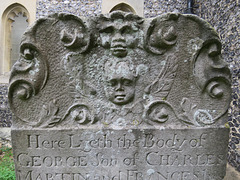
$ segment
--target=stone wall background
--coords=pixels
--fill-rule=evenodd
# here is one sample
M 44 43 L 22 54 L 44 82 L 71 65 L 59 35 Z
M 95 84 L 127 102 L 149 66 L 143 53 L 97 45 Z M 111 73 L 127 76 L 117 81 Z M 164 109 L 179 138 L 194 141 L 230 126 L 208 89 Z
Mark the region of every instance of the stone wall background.
M 194 9 L 194 13 L 209 22 L 216 30 L 219 34 L 223 45 L 222 51 L 224 59 L 228 62 L 232 75 L 232 99 L 231 106 L 229 110 L 229 124 L 231 131 L 230 136 L 228 160 L 231 165 L 240 171 L 240 119 L 240 38 L 240 0 L 195 0 Z M 81 16 L 93 16 L 101 13 L 101 6 L 102 0 L 37 0 L 37 11 L 36 15 L 37 19 L 45 16 L 51 13 L 62 12 L 72 13 Z M 144 16 L 147 18 L 156 16 L 168 12 L 175 12 L 184 13 L 187 6 L 187 0 L 144 0 Z M 0 84 L 0 127 L 11 127 L 11 120 L 12 116 L 9 109 L 7 101 L 7 84 Z
M 101 12 L 101 4 L 102 0 L 37 0 L 37 8 L 36 17 L 37 19 L 43 17 L 47 16 L 49 14 L 59 12 L 71 13 L 80 16 L 90 16 L 96 14 L 100 14 Z
M 6 84 L 0 84 L 0 127 L 11 127 L 11 124 L 12 114 L 9 107 L 7 95 L 8 91 L 8 85 Z

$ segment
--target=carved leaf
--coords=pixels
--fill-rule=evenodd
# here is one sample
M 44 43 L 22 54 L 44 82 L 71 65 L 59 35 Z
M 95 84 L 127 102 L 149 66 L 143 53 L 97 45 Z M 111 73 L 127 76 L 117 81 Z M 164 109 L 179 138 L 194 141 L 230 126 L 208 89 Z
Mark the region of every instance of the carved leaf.
M 181 102 L 181 104 L 180 104 L 183 111 L 184 111 L 183 113 L 179 115 L 179 119 L 180 119 L 184 122 L 190 124 L 196 124 L 193 121 L 194 118 L 193 117 L 196 110 L 196 108 L 197 106 L 190 101 L 190 99 L 184 97 Z
M 67 75 L 69 76 L 70 82 L 68 83 L 69 87 L 69 90 L 71 94 L 74 99 L 78 99 L 82 97 L 86 97 L 89 95 L 97 94 L 95 89 L 96 89 L 92 84 L 87 82 L 88 81 L 84 81 L 83 75 L 83 71 L 82 58 L 83 58 L 81 54 L 77 54 L 69 53 L 63 60 L 63 66 Z
M 192 124 L 192 125 L 195 123 L 191 122 L 191 121 L 187 115 L 185 114 L 180 114 L 179 117 L 179 119 L 188 124 Z
M 82 78 L 82 70 L 83 70 L 81 62 L 81 55 L 73 54 L 68 54 L 63 60 L 63 66 L 67 75 L 69 76 L 70 81 L 68 85 L 69 85 L 70 91 L 73 97 L 73 98 L 77 98 L 74 96 L 79 95 L 77 96 L 82 96 L 83 94 L 82 89 L 82 85 L 83 87 L 81 76 Z M 76 65 L 77 63 L 77 67 Z
M 150 93 L 158 97 L 163 99 L 167 97 L 169 93 L 175 78 L 178 65 L 177 62 L 177 58 L 174 56 L 168 56 L 167 61 L 165 65 L 162 69 L 158 76 L 152 84 L 150 84 Z
M 57 115 L 59 109 L 56 105 L 56 101 L 54 100 L 49 102 L 48 106 L 46 106 L 44 105 L 42 109 L 39 122 L 35 125 L 33 126 L 37 127 L 39 126 L 42 127 L 52 127 L 54 126 L 61 121 L 61 117 Z
M 191 108 L 191 103 L 189 99 L 187 98 L 183 98 L 181 102 L 181 106 L 183 111 L 186 112 L 190 112 Z

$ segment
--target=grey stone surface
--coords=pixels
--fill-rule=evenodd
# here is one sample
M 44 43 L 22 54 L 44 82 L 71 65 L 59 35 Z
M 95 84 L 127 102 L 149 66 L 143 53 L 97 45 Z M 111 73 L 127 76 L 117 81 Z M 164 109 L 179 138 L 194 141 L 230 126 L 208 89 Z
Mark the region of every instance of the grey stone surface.
M 9 106 L 8 99 L 8 95 L 7 97 L 8 91 L 8 84 L 0 84 L 0 127 L 10 127 L 12 123 L 11 124 L 12 117 L 12 113 Z
M 16 130 L 12 131 L 13 143 L 17 172 L 17 179 L 30 180 L 40 179 L 45 180 L 49 179 L 82 180 L 109 179 L 122 180 L 132 179 L 137 180 L 174 180 L 181 179 L 192 180 L 196 179 L 203 180 L 222 180 L 225 175 L 227 152 L 228 135 L 229 129 L 223 128 L 214 129 L 210 128 L 201 128 L 193 130 L 189 129 L 167 129 L 163 130 L 151 129 L 127 129 L 123 130 L 95 129 L 57 130 L 51 130 L 47 134 L 45 130 L 24 130 Z M 18 144 L 19 140 L 22 144 Z
M 129 149 L 126 155 L 130 157 L 139 154 L 140 160 L 135 169 L 126 169 L 123 164 L 118 164 L 111 175 L 109 167 L 97 166 L 89 175 L 90 180 L 95 178 L 96 172 L 100 176 L 108 175 L 113 179 L 155 179 L 159 178 L 172 179 L 180 178 L 191 179 L 223 179 L 226 168 L 226 158 L 228 134 L 227 123 L 227 112 L 231 97 L 230 72 L 221 55 L 221 44 L 217 34 L 208 23 L 194 15 L 183 15 L 176 13 L 170 13 L 151 19 L 144 19 L 136 15 L 120 12 L 114 12 L 110 14 L 86 18 L 82 18 L 69 14 L 55 14 L 39 20 L 27 30 L 22 39 L 20 58 L 12 69 L 9 88 L 9 103 L 14 113 L 13 128 L 13 144 L 16 163 L 16 173 L 20 172 L 19 179 L 58 178 L 75 178 L 73 174 L 69 176 L 65 174 L 55 175 L 60 172 L 83 173 L 87 176 L 86 169 L 77 167 L 75 170 L 64 167 L 47 168 L 48 164 L 42 167 L 39 161 L 50 161 L 55 156 L 60 158 L 61 163 L 77 152 L 71 152 L 71 144 L 64 138 L 75 136 L 81 142 L 85 141 L 86 149 L 79 149 L 87 154 L 86 161 L 91 161 L 92 157 L 101 158 L 102 154 L 117 156 L 117 161 L 125 162 L 116 145 L 108 149 L 101 148 L 96 151 L 88 152 L 89 144 L 93 146 L 108 143 L 115 144 L 128 134 L 129 142 L 137 143 L 141 141 L 139 147 Z M 166 149 L 162 151 L 157 147 L 147 156 L 151 147 L 143 147 L 145 132 L 152 133 L 149 137 L 150 143 L 157 142 L 158 147 L 166 141 L 166 147 L 170 137 L 176 138 L 172 145 L 188 142 L 190 146 L 201 146 L 197 148 L 186 147 L 176 152 Z M 175 153 L 173 165 L 176 161 L 177 165 L 170 170 L 167 163 L 160 168 L 156 167 L 160 162 L 153 156 L 162 152 L 169 158 Z M 197 154 L 202 154 L 208 164 L 201 164 L 189 162 L 190 171 L 185 172 L 185 165 L 181 162 L 200 160 Z M 19 161 L 20 156 L 23 159 L 34 158 L 24 163 Z M 161 169 L 170 171 L 166 174 L 159 175 Z M 199 143 L 206 138 L 206 143 L 203 148 Z M 144 162 L 149 160 L 148 164 L 155 167 L 150 169 Z M 31 142 L 36 143 L 36 148 L 31 149 Z M 80 162 L 87 166 L 85 161 L 80 158 Z M 107 134 L 112 139 L 106 142 Z M 48 147 L 52 147 L 54 151 L 48 151 Z M 181 150 L 187 155 L 182 157 Z M 36 157 L 30 153 L 40 154 Z M 21 145 L 17 144 L 21 138 Z M 51 172 L 56 174 L 45 175 Z M 124 172 L 122 178 L 120 171 Z
M 152 19 L 143 19 L 135 15 L 115 12 L 108 16 L 101 16 L 90 18 L 85 22 L 76 16 L 65 14 L 56 14 L 47 18 L 38 20 L 35 25 L 26 32 L 23 38 L 20 58 L 14 66 L 10 80 L 9 95 L 9 101 L 15 116 L 14 127 L 28 126 L 32 127 L 75 126 L 82 126 L 86 124 L 116 125 L 120 124 L 135 126 L 148 124 L 160 126 L 177 125 L 203 126 L 224 124 L 230 98 L 230 72 L 221 56 L 221 45 L 218 37 L 214 30 L 205 22 L 196 16 L 171 13 Z
M 233 0 L 222 1 L 212 0 L 195 0 L 194 13 L 209 22 L 216 30 L 220 35 L 223 46 L 223 52 L 224 60 L 228 62 L 232 75 L 232 100 L 229 112 L 229 121 L 230 129 L 229 154 L 228 159 L 230 164 L 240 171 L 240 165 L 239 161 L 240 157 L 240 130 L 239 126 L 240 122 L 239 113 L 240 102 L 239 79 L 240 65 L 238 59 L 240 53 L 239 49 L 240 45 L 239 37 L 240 29 L 239 23 L 240 18 L 239 14 L 240 5 L 239 1 Z M 44 17 L 50 13 L 59 12 L 70 12 L 79 15 L 85 16 L 98 15 L 101 11 L 101 1 L 83 0 L 79 1 L 71 0 L 65 1 L 37 0 L 37 18 Z M 186 9 L 186 5 L 187 1 L 173 0 L 174 1 L 163 0 L 159 1 L 155 0 L 144 0 L 144 17 L 153 17 L 168 12 L 179 12 L 183 13 Z M 11 126 L 12 115 L 8 108 L 0 113 L 1 120 L 0 126 Z M 5 89 L 0 89 L 2 92 L 0 99 L 0 103 L 6 100 L 7 96 Z M 7 88 L 7 83 L 2 85 Z M 8 82 L 8 80 L 4 80 L 4 84 Z

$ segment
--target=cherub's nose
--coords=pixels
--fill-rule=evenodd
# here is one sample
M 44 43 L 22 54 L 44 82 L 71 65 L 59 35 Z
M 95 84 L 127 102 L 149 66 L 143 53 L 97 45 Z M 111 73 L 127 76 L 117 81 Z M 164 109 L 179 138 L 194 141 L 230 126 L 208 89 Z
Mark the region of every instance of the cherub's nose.
M 124 89 L 122 83 L 118 82 L 120 83 L 117 83 L 116 90 L 117 91 L 123 91 Z
M 117 31 L 114 35 L 112 40 L 115 41 L 125 41 L 125 40 L 121 32 L 119 31 Z

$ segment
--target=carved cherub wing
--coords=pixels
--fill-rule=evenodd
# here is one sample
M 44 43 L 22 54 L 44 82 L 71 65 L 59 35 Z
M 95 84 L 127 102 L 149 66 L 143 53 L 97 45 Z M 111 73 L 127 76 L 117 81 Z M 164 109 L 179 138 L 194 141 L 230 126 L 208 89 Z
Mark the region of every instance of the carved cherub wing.
M 165 62 L 163 67 L 157 77 L 150 85 L 145 88 L 145 92 L 154 96 L 160 98 L 164 100 L 168 95 L 175 78 L 178 65 L 177 63 L 177 59 L 175 56 L 171 55 L 169 56 L 168 56 L 166 61 L 162 61 Z

